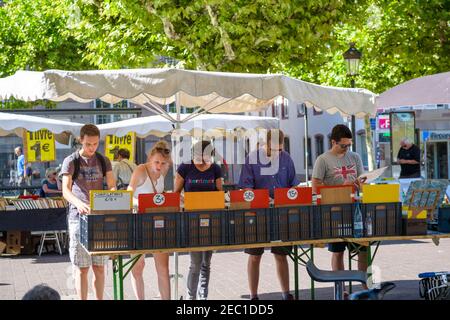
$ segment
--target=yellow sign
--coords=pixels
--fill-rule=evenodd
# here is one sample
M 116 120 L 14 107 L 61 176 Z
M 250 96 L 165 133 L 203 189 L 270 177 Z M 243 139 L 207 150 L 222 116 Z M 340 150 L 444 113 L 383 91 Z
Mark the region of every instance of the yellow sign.
M 27 162 L 45 162 L 56 161 L 55 138 L 53 133 L 46 129 L 42 129 L 34 132 L 27 131 L 24 138 L 25 152 Z
M 363 196 L 361 201 L 364 203 L 381 203 L 396 202 L 400 202 L 400 184 L 381 184 L 375 185 L 363 184 L 362 189 Z
M 135 135 L 134 132 L 130 132 L 126 135 L 120 137 L 113 135 L 107 135 L 105 143 L 105 156 L 111 161 L 117 161 L 118 153 L 119 149 L 127 149 L 130 153 L 130 162 L 134 162 Z

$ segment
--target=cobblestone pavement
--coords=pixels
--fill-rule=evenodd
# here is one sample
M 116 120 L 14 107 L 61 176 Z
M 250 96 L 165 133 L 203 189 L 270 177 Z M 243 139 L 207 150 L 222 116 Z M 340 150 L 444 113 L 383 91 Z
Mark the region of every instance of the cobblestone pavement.
M 378 252 L 374 263 L 375 271 L 379 272 L 382 281 L 394 281 L 398 286 L 384 298 L 389 299 L 419 299 L 417 274 L 421 272 L 450 270 L 450 239 L 442 239 L 439 246 L 434 245 L 431 240 L 424 240 L 397 242 L 384 242 Z M 71 275 L 72 270 L 68 255 L 61 256 L 48 252 L 40 257 L 32 256 L 0 257 L 0 300 L 21 299 L 25 292 L 37 284 L 45 283 L 54 288 L 62 295 L 63 299 L 76 299 L 75 292 Z M 209 299 L 249 299 L 246 268 L 247 262 L 247 255 L 240 251 L 225 251 L 213 253 Z M 266 250 L 261 263 L 261 275 L 259 289 L 260 299 L 281 299 L 280 290 L 275 271 L 275 263 L 271 253 Z M 146 285 L 146 299 L 159 299 L 156 283 L 155 269 L 152 257 L 147 256 L 144 274 Z M 310 299 L 310 280 L 304 267 L 300 265 L 299 269 L 300 283 L 300 299 Z M 319 268 L 330 269 L 330 262 L 331 254 L 325 248 L 317 248 L 314 253 L 315 262 Z M 183 277 L 179 282 L 179 292 L 184 295 L 189 259 L 189 254 L 179 254 L 179 269 Z M 326 283 L 316 283 L 316 299 L 332 299 L 333 293 L 332 284 Z M 105 299 L 112 299 L 113 295 L 111 262 L 109 263 L 106 278 Z M 125 281 L 125 299 L 134 299 L 134 295 L 128 277 Z M 290 262 L 291 290 L 294 288 L 293 266 Z M 171 257 L 171 273 L 174 269 L 173 257 Z

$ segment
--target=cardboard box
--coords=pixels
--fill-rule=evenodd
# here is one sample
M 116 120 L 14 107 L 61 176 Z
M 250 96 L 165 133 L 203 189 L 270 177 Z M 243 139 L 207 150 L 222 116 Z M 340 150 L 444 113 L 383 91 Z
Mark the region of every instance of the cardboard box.
M 404 235 L 426 235 L 428 230 L 427 227 L 427 220 L 425 219 L 407 219 L 403 218 L 402 221 L 403 232 L 401 233 Z
M 20 254 L 21 252 L 21 231 L 8 231 L 7 234 L 7 238 L 6 245 L 7 243 L 6 253 L 9 254 Z
M 383 203 L 400 202 L 400 184 L 379 184 L 375 185 L 363 184 L 362 189 L 363 196 L 362 197 L 362 203 Z
M 230 209 L 234 210 L 256 208 L 269 208 L 269 191 L 266 189 L 257 189 L 255 190 L 236 190 L 230 191 Z
M 138 199 L 138 213 L 166 212 L 180 212 L 180 193 L 163 193 L 159 194 L 155 193 L 150 193 L 148 194 L 139 194 Z
M 198 210 L 206 210 L 225 209 L 225 197 L 223 191 L 212 191 L 208 192 L 184 192 L 184 206 L 185 210 L 189 211 Z
M 276 188 L 274 191 L 274 204 L 276 207 L 293 206 L 304 205 L 308 205 L 312 204 L 312 187 L 294 187 L 292 188 Z
M 354 187 L 350 185 L 341 185 L 339 186 L 321 186 L 317 188 L 318 195 L 317 200 L 317 204 L 323 205 L 330 204 L 345 204 L 352 203 L 353 201 L 352 193 L 354 192 Z
M 2 254 L 5 250 L 7 246 L 8 245 L 4 242 L 0 241 L 0 254 Z
M 402 208 L 403 216 L 408 218 L 409 219 L 427 219 L 427 210 L 422 209 L 418 208 L 416 209 L 411 209 L 407 206 L 402 206 Z

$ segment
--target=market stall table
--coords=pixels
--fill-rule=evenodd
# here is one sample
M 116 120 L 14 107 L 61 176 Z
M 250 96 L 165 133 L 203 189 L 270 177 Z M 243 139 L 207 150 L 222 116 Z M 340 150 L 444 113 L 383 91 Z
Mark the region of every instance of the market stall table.
M 368 262 L 369 268 L 372 263 L 378 250 L 379 246 L 382 241 L 397 241 L 427 239 L 432 239 L 435 244 L 439 244 L 439 239 L 444 238 L 450 238 L 450 234 L 445 234 L 431 231 L 426 235 L 398 236 L 385 236 L 365 238 L 345 238 L 321 239 L 283 242 L 279 241 L 263 243 L 201 247 L 163 249 L 145 250 L 89 252 L 92 255 L 107 255 L 112 257 L 113 261 L 114 298 L 123 300 L 123 281 L 139 258 L 141 254 L 160 253 L 189 252 L 212 250 L 234 250 L 238 249 L 283 246 L 294 246 L 293 252 L 288 256 L 294 261 L 295 293 L 296 300 L 299 296 L 298 279 L 298 265 L 314 259 L 313 252 L 313 247 L 322 247 L 329 243 L 348 242 L 368 246 Z M 123 261 L 124 256 L 131 255 L 138 255 L 126 262 Z M 314 299 L 314 283 L 311 279 L 311 298 Z M 298 253 L 299 246 L 303 246 L 308 245 L 310 249 L 305 249 L 301 247 L 302 253 Z M 371 245 L 375 245 L 376 248 L 372 256 Z M 302 259 L 305 255 L 307 259 Z

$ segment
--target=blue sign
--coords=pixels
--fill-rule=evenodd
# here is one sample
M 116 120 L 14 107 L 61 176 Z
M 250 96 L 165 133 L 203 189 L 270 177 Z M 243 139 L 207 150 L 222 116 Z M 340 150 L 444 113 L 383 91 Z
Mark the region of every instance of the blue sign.
M 374 118 L 370 118 L 370 126 L 372 131 L 375 131 L 376 129 L 376 119 Z
M 429 131 L 422 131 L 422 141 L 426 141 L 429 137 Z

